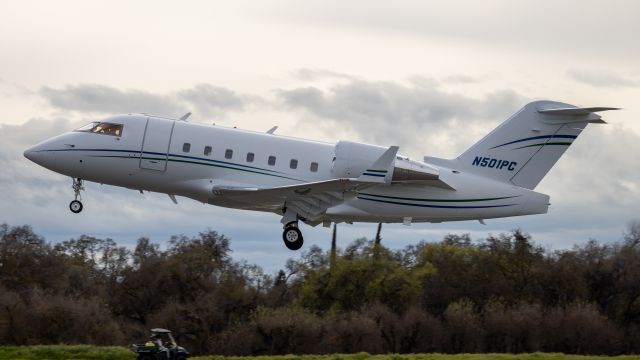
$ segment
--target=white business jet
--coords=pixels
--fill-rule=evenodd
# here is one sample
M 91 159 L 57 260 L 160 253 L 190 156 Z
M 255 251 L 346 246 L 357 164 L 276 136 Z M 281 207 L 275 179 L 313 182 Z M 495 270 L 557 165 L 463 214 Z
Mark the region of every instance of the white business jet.
M 284 243 L 291 250 L 298 250 L 304 242 L 298 226 L 299 221 L 314 226 L 342 222 L 371 222 L 400 223 L 474 220 L 547 213 L 550 196 L 532 191 L 561 156 L 589 123 L 605 123 L 596 112 L 617 109 L 605 107 L 580 108 L 567 104 L 549 101 L 537 101 L 528 104 L 457 158 L 449 160 L 425 156 L 422 162 L 398 154 L 399 146 L 384 147 L 348 141 L 329 143 L 276 135 L 275 127 L 265 133 L 186 122 L 188 114 L 177 120 L 142 114 L 130 114 L 111 117 L 49 139 L 26 150 L 24 156 L 36 163 L 53 171 L 72 177 L 75 199 L 69 205 L 71 212 L 80 213 L 83 207 L 79 199 L 84 180 L 147 191 L 166 193 L 177 204 L 175 196 L 184 196 L 204 203 L 238 209 L 272 212 L 281 216 Z

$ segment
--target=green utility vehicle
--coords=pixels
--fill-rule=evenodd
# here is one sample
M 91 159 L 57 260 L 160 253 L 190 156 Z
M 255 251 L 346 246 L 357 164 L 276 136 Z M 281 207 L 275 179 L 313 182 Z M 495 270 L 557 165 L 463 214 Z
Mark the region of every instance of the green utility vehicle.
M 132 344 L 132 351 L 138 355 L 137 360 L 184 360 L 188 358 L 189 354 L 185 348 L 178 346 L 173 337 L 170 330 L 159 328 L 151 329 L 152 334 L 149 341 L 144 344 Z

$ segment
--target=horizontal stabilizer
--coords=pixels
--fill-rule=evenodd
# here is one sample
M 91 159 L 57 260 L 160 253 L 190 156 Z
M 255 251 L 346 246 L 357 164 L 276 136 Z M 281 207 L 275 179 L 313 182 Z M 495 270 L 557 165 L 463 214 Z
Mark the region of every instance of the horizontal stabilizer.
M 620 110 L 620 108 L 606 107 L 589 107 L 585 108 L 568 108 L 546 109 L 538 110 L 539 113 L 550 115 L 577 116 L 586 115 L 591 113 L 603 111 L 614 110 Z

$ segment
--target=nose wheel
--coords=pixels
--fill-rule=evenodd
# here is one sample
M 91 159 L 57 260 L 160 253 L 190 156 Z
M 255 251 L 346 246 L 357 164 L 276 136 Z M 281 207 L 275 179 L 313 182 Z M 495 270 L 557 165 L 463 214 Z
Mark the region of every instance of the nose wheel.
M 81 202 L 77 200 L 74 200 L 70 202 L 69 207 L 71 212 L 75 213 L 79 213 L 82 211 L 83 207 L 82 203 Z
M 291 222 L 286 225 L 283 232 L 283 240 L 287 248 L 291 250 L 298 250 L 302 247 L 303 243 L 303 238 L 302 234 L 297 225 L 297 222 Z
M 81 212 L 83 208 L 83 206 L 80 200 L 81 196 L 80 191 L 84 189 L 83 184 L 83 180 L 79 178 L 74 178 L 73 181 L 72 188 L 74 191 L 75 198 L 74 200 L 70 202 L 69 207 L 70 211 L 77 214 Z

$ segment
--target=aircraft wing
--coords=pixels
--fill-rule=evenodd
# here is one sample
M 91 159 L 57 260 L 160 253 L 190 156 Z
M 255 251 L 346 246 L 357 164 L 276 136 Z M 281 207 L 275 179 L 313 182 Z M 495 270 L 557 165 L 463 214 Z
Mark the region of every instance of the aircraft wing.
M 286 208 L 294 213 L 307 220 L 307 223 L 316 224 L 328 208 L 341 204 L 347 199 L 355 196 L 357 191 L 370 186 L 384 184 L 389 185 L 392 179 L 394 162 L 398 150 L 398 146 L 391 146 L 366 170 L 357 178 L 340 178 L 314 182 L 269 188 L 213 188 L 214 195 L 222 196 L 228 201 L 246 204 L 250 203 L 265 210 L 276 211 Z
M 351 178 L 341 178 L 337 179 L 270 188 L 214 188 L 214 194 L 230 200 L 244 203 L 249 202 L 257 204 L 266 209 L 277 210 L 287 207 L 306 219 L 312 222 L 320 218 L 328 208 L 335 206 L 356 195 L 356 191 L 360 190 L 373 185 L 378 185 L 378 182 L 367 181 Z

